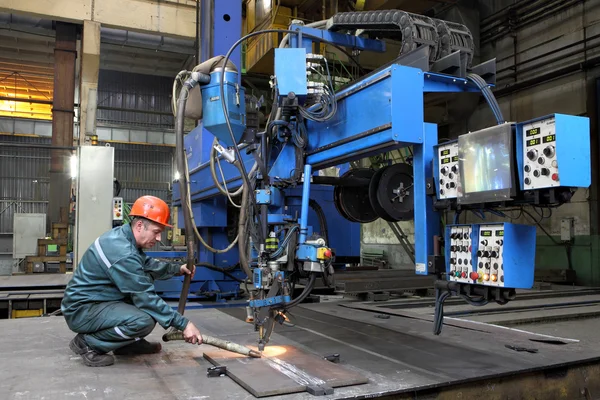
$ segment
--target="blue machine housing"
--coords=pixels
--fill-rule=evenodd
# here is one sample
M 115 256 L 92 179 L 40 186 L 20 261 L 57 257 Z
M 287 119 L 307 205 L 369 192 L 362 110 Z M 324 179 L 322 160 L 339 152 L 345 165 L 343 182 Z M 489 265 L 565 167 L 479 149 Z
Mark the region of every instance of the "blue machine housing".
M 558 163 L 560 179 L 560 185 L 564 187 L 575 187 L 586 188 L 591 185 L 591 166 L 590 125 L 589 118 L 562 114 L 552 114 L 516 124 L 516 150 L 520 184 L 523 191 L 524 185 L 524 177 L 523 130 L 524 126 L 535 122 L 549 119 L 554 117 L 555 123 L 555 133 L 556 159 Z
M 222 69 L 211 72 L 211 83 L 201 86 L 203 111 L 203 127 L 215 136 L 223 143 L 227 146 L 232 146 L 237 144 L 240 140 L 246 127 L 245 89 L 237 83 L 237 79 L 238 75 L 236 71 L 225 70 L 224 94 L 227 111 L 236 142 L 232 142 L 231 136 L 227 127 L 222 105 L 220 93 L 220 82 L 223 76 Z
M 302 48 L 276 48 L 274 60 L 275 75 L 277 78 L 277 84 L 280 97 L 284 97 L 293 92 L 302 102 L 307 93 L 306 49 Z
M 446 226 L 445 235 L 445 244 L 446 276 L 448 280 L 456 280 L 466 283 L 497 287 L 521 289 L 530 289 L 534 284 L 536 237 L 536 227 L 527 225 L 499 222 L 501 223 L 469 224 L 454 224 Z M 468 266 L 467 278 L 457 279 L 451 274 L 454 268 L 451 264 L 451 247 L 452 239 L 450 235 L 453 228 L 461 228 L 470 229 L 471 234 L 468 239 L 461 239 L 462 243 L 467 241 L 470 248 L 469 254 L 472 261 Z M 502 261 L 496 270 L 490 264 L 486 270 L 485 264 L 490 262 L 490 258 L 478 254 L 482 247 L 479 242 L 481 230 L 491 228 L 496 230 L 492 232 L 502 232 L 502 236 L 490 236 L 492 240 L 503 240 L 503 244 L 494 243 L 491 248 L 500 247 L 498 260 Z M 488 270 L 497 272 L 503 276 L 503 281 L 494 282 L 481 280 L 482 273 Z M 479 273 L 478 279 L 470 279 L 470 273 Z

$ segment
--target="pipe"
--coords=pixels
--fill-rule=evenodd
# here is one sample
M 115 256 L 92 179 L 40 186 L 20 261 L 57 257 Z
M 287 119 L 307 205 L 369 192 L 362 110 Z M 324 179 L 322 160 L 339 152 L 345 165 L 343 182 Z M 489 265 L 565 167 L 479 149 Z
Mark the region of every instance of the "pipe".
M 236 353 L 248 356 L 255 358 L 261 358 L 261 353 L 257 351 L 251 349 L 245 346 L 211 336 L 207 335 L 202 335 L 202 344 L 206 344 Z M 184 340 L 183 333 L 178 331 L 174 332 L 168 332 L 164 334 L 162 338 L 164 342 L 175 340 Z
M 185 108 L 189 91 L 198 83 L 189 77 L 184 83 L 179 94 L 176 121 L 176 159 L 178 171 L 180 171 L 179 185 L 182 204 L 188 202 L 188 185 L 187 178 L 186 158 L 184 146 L 184 134 Z M 194 228 L 192 225 L 192 218 L 190 214 L 190 207 L 184 205 L 182 208 L 184 216 L 184 226 L 186 231 L 187 265 L 188 270 L 192 271 L 194 263 L 194 247 L 195 243 L 194 236 Z M 191 274 L 186 274 L 184 280 L 178 306 L 178 312 L 183 316 L 191 282 Z
M 310 194 L 310 190 L 311 178 L 312 167 L 310 164 L 306 164 L 304 168 L 304 178 L 302 192 L 301 218 L 300 223 L 300 234 L 299 243 L 303 245 L 306 241 L 307 234 L 308 214 Z
M 325 18 L 324 20 L 311 23 L 305 25 L 306 27 L 315 28 L 321 28 L 326 26 L 327 21 Z M 287 34 L 285 35 L 280 43 L 279 48 L 285 48 L 289 39 L 289 33 L 285 33 Z M 302 21 L 292 20 L 291 24 L 297 23 Z

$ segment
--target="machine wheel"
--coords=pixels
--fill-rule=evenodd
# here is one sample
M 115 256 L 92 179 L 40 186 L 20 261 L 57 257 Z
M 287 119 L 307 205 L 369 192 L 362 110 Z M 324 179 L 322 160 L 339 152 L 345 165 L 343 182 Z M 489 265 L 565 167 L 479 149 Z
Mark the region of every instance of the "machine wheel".
M 378 217 L 369 200 L 369 186 L 359 187 L 349 187 L 337 186 L 334 191 L 334 199 L 335 205 L 339 213 L 346 219 L 352 222 L 367 223 L 375 221 Z M 365 168 L 353 169 L 344 174 L 343 177 L 358 177 L 371 179 L 375 171 Z
M 395 164 L 382 168 L 373 176 L 369 189 L 369 197 L 372 206 L 381 218 L 387 221 L 392 222 L 414 219 L 414 200 L 413 177 L 413 169 L 411 165 L 403 164 Z

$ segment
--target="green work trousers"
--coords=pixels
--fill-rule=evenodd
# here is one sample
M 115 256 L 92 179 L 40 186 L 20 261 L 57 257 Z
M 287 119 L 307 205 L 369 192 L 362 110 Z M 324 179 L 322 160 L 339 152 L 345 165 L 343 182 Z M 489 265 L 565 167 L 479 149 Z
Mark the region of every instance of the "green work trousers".
M 132 305 L 119 301 L 112 301 L 108 302 L 100 302 L 87 304 L 81 307 L 75 312 L 65 317 L 68 326 L 73 332 L 84 334 L 84 338 L 90 348 L 100 353 L 107 353 L 132 343 L 150 334 L 156 325 L 156 321 L 148 314 Z

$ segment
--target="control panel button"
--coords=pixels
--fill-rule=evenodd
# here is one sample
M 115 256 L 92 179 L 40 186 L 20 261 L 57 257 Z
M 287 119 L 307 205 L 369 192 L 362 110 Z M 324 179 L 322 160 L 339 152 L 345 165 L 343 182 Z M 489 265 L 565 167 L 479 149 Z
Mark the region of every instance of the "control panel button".
M 543 157 L 539 157 L 538 159 L 538 163 L 542 165 L 545 163 L 545 159 Z
M 541 174 L 544 176 L 548 176 L 550 174 L 550 170 L 547 168 L 542 168 L 541 170 Z
M 538 154 L 537 150 L 533 149 L 527 151 L 527 157 L 532 161 L 536 159 Z
M 551 157 L 555 154 L 555 150 L 554 146 L 547 146 L 543 151 L 544 155 L 547 157 Z

